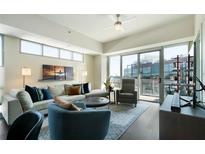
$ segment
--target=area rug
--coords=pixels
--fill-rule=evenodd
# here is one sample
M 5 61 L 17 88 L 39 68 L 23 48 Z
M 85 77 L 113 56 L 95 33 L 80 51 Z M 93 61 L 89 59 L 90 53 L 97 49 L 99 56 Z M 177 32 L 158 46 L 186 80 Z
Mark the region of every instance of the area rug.
M 118 105 L 110 105 L 109 108 L 111 111 L 110 125 L 109 128 L 107 136 L 104 138 L 107 140 L 116 140 L 120 138 L 126 131 L 137 118 L 138 118 L 148 109 L 149 105 L 142 102 L 137 104 L 137 107 L 134 107 L 131 105 L 122 104 Z M 45 118 L 44 123 L 41 130 L 39 137 L 40 140 L 49 140 L 50 138 L 48 127 L 48 118 Z M 102 108 L 106 108 L 108 107 L 104 107 Z M 98 110 L 100 109 L 99 107 Z

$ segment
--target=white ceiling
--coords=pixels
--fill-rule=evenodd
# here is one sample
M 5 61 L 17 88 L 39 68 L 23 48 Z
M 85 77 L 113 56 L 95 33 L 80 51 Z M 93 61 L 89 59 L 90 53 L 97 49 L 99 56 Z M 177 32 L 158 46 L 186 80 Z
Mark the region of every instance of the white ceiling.
M 123 26 L 123 30 L 121 31 L 116 31 L 114 28 L 114 23 L 116 19 L 116 15 L 102 14 L 42 14 L 44 15 L 39 15 L 61 25 L 68 27 L 68 30 L 71 29 L 81 33 L 91 38 L 103 43 L 107 42 L 127 36 L 133 34 L 133 33 L 137 33 L 145 31 L 149 29 L 152 29 L 158 26 L 162 26 L 168 24 L 177 20 L 181 20 L 184 18 L 191 17 L 194 15 L 185 15 L 169 14 L 159 15 L 161 14 L 153 15 L 145 15 L 139 14 L 141 15 L 133 14 L 122 14 L 120 17 L 120 21 L 122 21 Z

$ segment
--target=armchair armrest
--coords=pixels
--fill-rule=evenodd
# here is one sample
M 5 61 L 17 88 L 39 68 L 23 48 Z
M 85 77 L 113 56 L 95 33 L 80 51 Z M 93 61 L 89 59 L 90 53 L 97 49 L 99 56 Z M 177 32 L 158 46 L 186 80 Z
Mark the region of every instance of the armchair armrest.
M 137 91 L 134 91 L 133 93 L 136 98 L 137 98 Z
M 123 91 L 121 88 L 120 90 L 116 90 L 116 94 L 119 95 L 119 93 L 122 93 Z

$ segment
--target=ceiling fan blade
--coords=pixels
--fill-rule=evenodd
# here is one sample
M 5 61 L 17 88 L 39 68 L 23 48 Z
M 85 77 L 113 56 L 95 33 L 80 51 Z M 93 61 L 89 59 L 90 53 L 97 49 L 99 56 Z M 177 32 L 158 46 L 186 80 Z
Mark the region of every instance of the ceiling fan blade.
M 114 22 L 116 22 L 117 18 L 116 19 L 116 15 L 111 15 L 113 14 L 107 16 Z
M 136 17 L 126 20 L 122 21 L 122 24 L 125 24 L 136 21 Z

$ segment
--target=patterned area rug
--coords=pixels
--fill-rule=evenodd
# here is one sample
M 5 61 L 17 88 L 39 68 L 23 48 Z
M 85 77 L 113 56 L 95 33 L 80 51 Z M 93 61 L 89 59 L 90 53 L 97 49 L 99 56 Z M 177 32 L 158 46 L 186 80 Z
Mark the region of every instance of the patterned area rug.
M 111 114 L 110 125 L 108 133 L 106 137 L 104 138 L 107 140 L 116 140 L 120 138 L 126 131 L 134 121 L 138 118 L 148 109 L 149 105 L 142 103 L 138 103 L 136 108 L 131 105 L 122 104 L 118 105 L 110 105 L 109 108 L 111 110 Z M 41 131 L 39 137 L 40 140 L 48 140 L 50 139 L 48 127 L 48 118 L 45 118 Z M 106 107 L 102 107 L 101 109 L 104 108 L 108 108 Z M 97 108 L 99 109 L 101 108 Z

